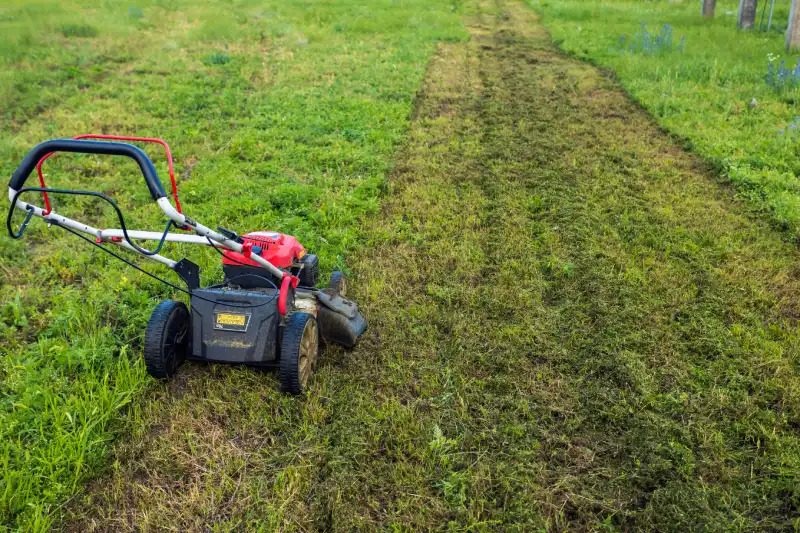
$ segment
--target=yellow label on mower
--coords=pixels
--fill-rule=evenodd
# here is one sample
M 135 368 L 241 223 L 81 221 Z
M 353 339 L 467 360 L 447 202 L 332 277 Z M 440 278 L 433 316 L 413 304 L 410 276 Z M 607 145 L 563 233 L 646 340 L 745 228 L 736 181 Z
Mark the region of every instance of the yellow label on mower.
M 215 312 L 215 320 L 214 329 L 227 331 L 246 332 L 249 325 L 251 314 L 245 314 L 221 312 Z
M 222 325 L 246 326 L 246 315 L 240 314 L 218 313 L 216 316 L 216 323 Z

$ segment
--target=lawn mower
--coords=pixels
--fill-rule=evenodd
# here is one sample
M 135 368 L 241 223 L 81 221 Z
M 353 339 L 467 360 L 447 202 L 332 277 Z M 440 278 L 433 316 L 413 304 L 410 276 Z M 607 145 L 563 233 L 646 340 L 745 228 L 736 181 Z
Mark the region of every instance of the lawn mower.
M 353 301 L 346 299 L 346 281 L 343 272 L 333 271 L 326 288 L 317 289 L 319 268 L 317 256 L 308 253 L 295 237 L 271 231 L 256 231 L 240 235 L 221 226 L 215 231 L 183 214 L 176 186 L 171 151 L 161 139 L 99 135 L 82 135 L 71 139 L 57 139 L 40 143 L 28 153 L 13 174 L 9 183 L 8 232 L 13 239 L 20 239 L 33 216 L 41 217 L 47 224 L 62 228 L 150 276 L 189 296 L 189 308 L 181 301 L 165 300 L 156 306 L 146 327 L 143 353 L 147 371 L 156 378 L 170 379 L 185 360 L 228 363 L 277 368 L 282 390 L 296 395 L 304 390 L 317 359 L 320 341 L 353 348 L 366 328 L 366 321 Z M 113 199 L 99 192 L 46 187 L 42 167 L 45 160 L 57 152 L 125 156 L 137 163 L 152 198 L 168 218 L 163 232 L 129 230 L 119 207 Z M 119 221 L 120 229 L 99 229 L 56 213 L 51 207 L 49 196 L 58 194 L 93 197 L 106 201 L 112 206 Z M 201 288 L 198 265 L 185 258 L 175 261 L 159 254 L 165 242 L 197 244 L 214 248 L 222 257 L 224 282 Z M 165 150 L 175 206 L 169 200 L 152 162 L 145 152 L 129 142 L 159 143 Z M 151 273 L 109 248 L 109 243 L 167 266 L 184 281 L 185 289 Z M 44 209 L 20 200 L 24 193 L 42 193 Z M 18 230 L 13 229 L 14 206 L 26 213 Z M 39 187 L 23 187 L 35 168 L 39 177 Z M 144 249 L 134 241 L 156 241 L 154 250 Z M 173 227 L 186 233 L 169 232 Z

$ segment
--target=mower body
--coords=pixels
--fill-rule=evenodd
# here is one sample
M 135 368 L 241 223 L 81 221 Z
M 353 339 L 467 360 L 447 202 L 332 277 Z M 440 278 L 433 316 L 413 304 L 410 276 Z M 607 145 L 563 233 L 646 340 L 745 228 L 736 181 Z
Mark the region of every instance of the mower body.
M 262 268 L 233 264 L 223 264 L 226 281 L 222 285 L 194 290 L 191 300 L 191 337 L 188 360 L 245 364 L 259 366 L 275 366 L 279 362 L 283 320 L 278 304 L 281 293 L 275 288 L 274 281 L 265 276 Z M 346 348 L 353 348 L 368 325 L 355 303 L 344 298 L 343 275 L 337 271 L 323 291 L 307 287 L 298 287 L 290 290 L 286 305 L 290 314 L 297 312 L 311 315 L 318 322 L 319 340 L 326 344 L 337 344 Z
M 306 253 L 305 249 L 294 236 L 268 231 L 249 232 L 241 236 L 242 242 L 250 247 L 251 253 L 255 253 L 278 268 L 290 268 L 297 265 Z M 257 262 L 244 254 L 237 252 L 229 252 L 222 260 L 224 266 L 249 266 L 263 269 Z
M 272 286 L 264 278 L 272 278 L 268 272 L 256 262 L 255 257 L 262 259 L 279 268 L 288 271 L 297 276 L 301 285 L 313 287 L 317 283 L 318 269 L 318 261 L 316 255 L 308 254 L 305 249 L 294 236 L 268 231 L 258 231 L 245 234 L 240 237 L 244 248 L 243 252 L 227 252 L 222 256 L 223 271 L 226 282 L 245 288 L 265 288 Z M 280 279 L 274 278 L 273 282 L 280 283 Z
M 277 291 L 272 288 L 255 289 L 251 290 L 224 287 L 196 289 L 192 295 L 190 304 L 191 314 L 191 339 L 188 359 L 195 360 L 256 365 L 272 365 L 277 361 L 279 354 L 279 330 L 282 318 L 277 309 Z

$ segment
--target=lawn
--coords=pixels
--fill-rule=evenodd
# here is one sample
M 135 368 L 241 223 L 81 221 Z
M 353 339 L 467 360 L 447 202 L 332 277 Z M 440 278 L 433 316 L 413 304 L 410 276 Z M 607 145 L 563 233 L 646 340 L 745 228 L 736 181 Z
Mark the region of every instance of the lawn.
M 88 132 L 162 137 L 172 146 L 184 211 L 209 226 L 224 225 L 238 230 L 277 229 L 294 234 L 319 255 L 325 271 L 343 266 L 343 256 L 360 242 L 358 220 L 376 210 L 394 152 L 405 135 L 413 101 L 437 41 L 456 41 L 466 37 L 455 4 L 420 0 L 357 2 L 143 0 L 138 2 L 14 1 L 0 5 L 0 169 L 8 177 L 26 152 L 40 141 Z M 34 223 L 22 241 L 3 239 L 0 260 L 0 529 L 46 531 L 55 512 L 105 460 L 112 439 L 138 424 L 136 406 L 155 382 L 146 377 L 139 355 L 144 324 L 156 302 L 172 294 L 161 285 L 59 231 Z M 134 166 L 118 159 L 62 155 L 47 162 L 48 185 L 104 191 L 119 201 L 133 226 L 164 227 Z M 101 228 L 117 226 L 108 210 L 91 201 L 57 198 L 55 208 L 68 216 L 88 219 Z M 215 254 L 176 246 L 167 255 L 186 255 L 206 268 L 205 282 L 220 280 L 221 271 Z M 167 178 L 163 155 L 148 147 L 163 179 Z
M 26 3 L 0 8 L 3 132 L 0 161 L 7 176 L 30 147 L 44 139 L 93 132 L 162 136 L 173 146 L 185 212 L 211 226 L 285 230 L 321 255 L 324 270 L 349 268 L 350 288 L 371 324 L 356 350 L 325 349 L 305 397 L 281 394 L 274 375 L 237 366 L 187 364 L 168 385 L 146 378 L 140 358 L 142 333 L 151 308 L 174 292 L 61 233 L 34 223 L 23 241 L 2 240 L 0 356 L 0 531 L 400 531 L 791 531 L 800 528 L 800 279 L 793 191 L 793 88 L 775 89 L 764 83 L 768 53 L 783 55 L 780 32 L 736 34 L 728 0 L 719 3 L 717 21 L 703 21 L 693 3 L 534 2 L 548 29 L 523 0 L 327 2 L 188 2 L 163 0 L 151 4 Z M 164 227 L 132 163 L 61 154 L 46 166 L 49 183 L 103 190 L 119 200 L 134 226 Z M 107 227 L 115 223 L 107 209 L 84 200 L 58 199 L 57 208 Z M 205 268 L 207 283 L 222 277 L 216 254 L 174 245 L 169 256 L 186 254 Z M 642 21 L 650 31 L 673 28 L 671 50 L 640 50 Z M 165 176 L 163 155 L 148 149 Z
M 647 109 L 660 125 L 685 140 L 686 144 L 734 182 L 753 208 L 771 213 L 776 221 L 796 231 L 800 230 L 800 137 L 796 128 L 800 87 L 797 83 L 776 87 L 765 82 L 771 59 L 776 69 L 785 60 L 784 68 L 795 69 L 800 53 L 786 53 L 784 46 L 789 4 L 787 0 L 776 1 L 772 31 L 739 31 L 736 27 L 738 2 L 719 0 L 713 21 L 700 17 L 697 2 L 602 0 L 530 0 L 529 4 L 542 14 L 544 23 L 561 49 L 614 72 L 628 92 Z M 642 25 L 653 37 L 664 32 L 664 25 L 671 26 L 672 46 L 642 46 Z M 757 20 L 758 27 L 764 2 L 760 2 Z
M 351 287 L 371 325 L 354 352 L 326 350 L 304 400 L 274 394 L 275 379 L 248 370 L 190 365 L 143 411 L 146 425 L 115 446 L 109 469 L 64 509 L 67 531 L 451 531 L 796 531 L 800 506 L 800 380 L 798 376 L 800 257 L 793 236 L 733 198 L 733 188 L 670 137 L 606 75 L 585 62 L 559 53 L 532 11 L 516 0 L 467 1 L 462 10 L 470 41 L 441 44 L 430 63 L 403 148 L 399 152 L 378 214 L 363 217 L 364 242 L 346 260 L 353 270 Z

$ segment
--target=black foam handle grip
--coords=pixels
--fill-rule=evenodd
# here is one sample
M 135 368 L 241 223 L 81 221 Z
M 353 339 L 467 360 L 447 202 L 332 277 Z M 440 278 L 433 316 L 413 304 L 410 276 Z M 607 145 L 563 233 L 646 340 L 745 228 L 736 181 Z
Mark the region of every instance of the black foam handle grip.
M 137 161 L 151 195 L 154 200 L 167 196 L 152 162 L 144 151 L 137 147 L 126 143 L 93 141 L 89 140 L 56 139 L 43 142 L 32 149 L 25 157 L 13 174 L 9 183 L 9 187 L 15 190 L 21 189 L 27 179 L 42 157 L 52 152 L 67 152 L 106 155 L 117 155 L 129 157 Z

